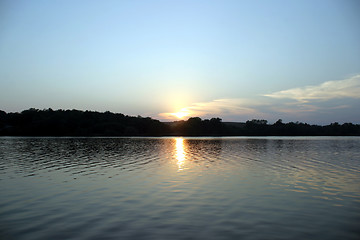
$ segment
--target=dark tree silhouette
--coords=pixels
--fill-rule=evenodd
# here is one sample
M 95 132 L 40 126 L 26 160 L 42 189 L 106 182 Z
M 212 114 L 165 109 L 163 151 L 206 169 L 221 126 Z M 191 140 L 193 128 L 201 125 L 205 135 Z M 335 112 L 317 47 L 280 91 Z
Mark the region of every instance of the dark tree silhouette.
M 204 119 L 197 117 L 190 118 L 186 121 L 178 121 L 169 123 L 165 123 L 146 117 L 136 116 L 126 116 L 120 113 L 112 113 L 108 111 L 103 113 L 91 111 L 67 110 L 52 110 L 51 108 L 42 110 L 31 108 L 20 113 L 7 113 L 0 110 L 0 136 L 181 136 L 290 136 L 322 136 L 326 135 L 339 136 L 360 136 L 360 125 L 349 123 L 340 124 L 336 122 L 326 126 L 310 125 L 305 123 L 295 122 L 285 123 L 280 119 L 272 125 L 265 120 L 254 119 L 243 123 L 224 123 L 220 118 Z

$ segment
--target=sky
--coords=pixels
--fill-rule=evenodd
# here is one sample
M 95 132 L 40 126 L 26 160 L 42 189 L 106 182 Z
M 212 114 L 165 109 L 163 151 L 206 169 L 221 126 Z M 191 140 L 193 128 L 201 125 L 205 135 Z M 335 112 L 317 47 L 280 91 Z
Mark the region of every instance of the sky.
M 360 123 L 360 1 L 353 0 L 251 1 L 209 0 L 166 0 L 93 1 L 61 0 L 45 1 L 0 0 L 0 109 L 7 112 L 18 112 L 31 108 L 72 109 L 115 112 L 127 115 L 150 117 L 163 121 L 170 121 L 198 117 L 205 119 L 219 117 L 224 121 L 242 122 L 253 119 L 266 119 L 271 122 L 281 119 L 285 122 L 296 121 L 318 124 L 342 123 L 347 122 Z

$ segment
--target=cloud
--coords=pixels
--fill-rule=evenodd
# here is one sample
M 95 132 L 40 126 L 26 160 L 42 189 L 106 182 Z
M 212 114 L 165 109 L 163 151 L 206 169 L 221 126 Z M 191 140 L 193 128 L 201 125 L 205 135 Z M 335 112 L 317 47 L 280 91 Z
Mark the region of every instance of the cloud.
M 234 99 L 218 99 L 206 102 L 194 103 L 187 107 L 183 108 L 177 113 L 162 113 L 158 115 L 161 117 L 167 119 L 174 119 L 174 116 L 178 115 L 191 116 L 198 116 L 207 118 L 223 116 L 257 116 L 260 114 L 254 106 L 258 104 L 254 101 L 252 102 L 248 99 L 232 98 Z
M 263 96 L 269 97 L 277 99 L 292 99 L 296 100 L 300 102 L 306 103 L 312 100 L 327 100 L 339 98 L 360 98 L 360 75 L 357 75 L 351 78 L 343 80 L 325 82 L 319 85 L 313 86 L 308 86 L 299 88 L 295 88 L 264 95 Z
M 322 119 L 328 116 L 330 121 L 336 121 L 337 118 L 349 116 L 355 120 L 353 121 L 358 121 L 360 115 L 354 113 L 354 109 L 356 109 L 360 98 L 360 74 L 348 79 L 336 81 L 328 81 L 318 85 L 295 88 L 249 98 L 230 98 L 216 99 L 211 101 L 194 103 L 186 107 L 175 113 L 162 113 L 157 116 L 164 120 L 175 120 L 181 117 L 185 118 L 197 116 L 203 118 L 221 117 L 226 121 L 241 121 L 253 119 L 267 119 L 271 121 L 275 121 L 279 118 L 298 121 Z

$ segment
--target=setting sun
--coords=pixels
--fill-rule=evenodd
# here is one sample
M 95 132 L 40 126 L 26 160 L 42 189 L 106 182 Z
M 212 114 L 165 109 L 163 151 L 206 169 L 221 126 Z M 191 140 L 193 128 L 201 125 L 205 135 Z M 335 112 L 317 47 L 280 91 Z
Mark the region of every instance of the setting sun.
M 179 119 L 185 118 L 184 117 L 189 115 L 190 113 L 187 108 L 183 108 L 181 109 L 180 110 L 180 111 L 174 113 L 170 113 L 170 115 L 174 116 Z
M 173 115 L 180 119 L 190 114 L 188 112 L 184 112 L 180 111 L 181 112 L 172 113 L 172 115 Z

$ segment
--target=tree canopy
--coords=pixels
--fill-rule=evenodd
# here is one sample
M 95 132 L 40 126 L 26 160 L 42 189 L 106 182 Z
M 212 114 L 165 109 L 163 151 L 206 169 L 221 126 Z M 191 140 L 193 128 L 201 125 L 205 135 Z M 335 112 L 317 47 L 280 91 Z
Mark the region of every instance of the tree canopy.
M 267 120 L 259 119 L 250 120 L 243 123 L 238 123 L 222 122 L 221 118 L 202 119 L 198 117 L 192 117 L 187 120 L 164 123 L 149 117 L 133 116 L 128 116 L 120 113 L 87 111 L 73 110 L 52 110 L 51 108 L 42 110 L 32 108 L 18 113 L 7 113 L 0 110 L 0 136 L 360 136 L 360 125 L 349 123 L 340 124 L 336 122 L 326 126 L 310 125 L 306 123 L 294 122 L 285 123 L 280 119 L 273 124 L 269 124 Z

